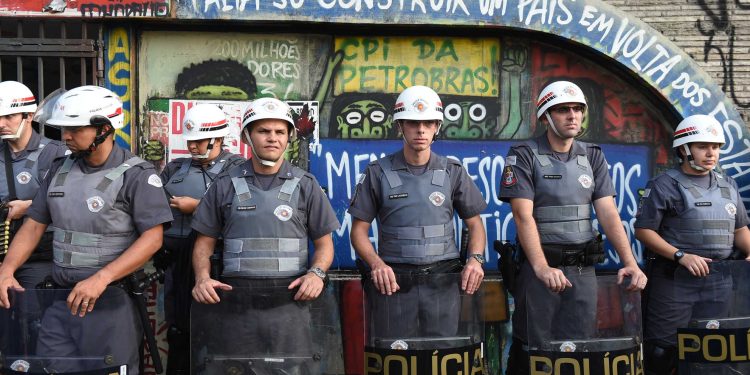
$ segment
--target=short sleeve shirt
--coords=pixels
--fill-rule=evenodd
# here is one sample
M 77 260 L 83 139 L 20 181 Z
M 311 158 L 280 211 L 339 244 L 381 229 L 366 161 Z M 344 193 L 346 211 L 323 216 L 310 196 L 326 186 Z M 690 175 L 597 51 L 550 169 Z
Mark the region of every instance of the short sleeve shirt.
M 446 172 L 450 179 L 452 190 L 452 203 L 456 212 L 461 219 L 466 219 L 478 215 L 487 208 L 487 203 L 476 185 L 461 164 L 449 158 Z M 384 176 L 380 167 L 374 162 L 368 165 L 355 189 L 348 211 L 353 217 L 369 223 L 377 216 L 383 201 L 383 194 L 381 190 L 381 180 Z M 402 150 L 385 157 L 391 158 L 394 169 L 409 171 Z M 427 166 L 427 171 L 441 168 L 437 154 L 431 153 Z
M 636 215 L 635 228 L 650 229 L 659 232 L 662 221 L 665 217 L 673 217 L 686 210 L 684 201 L 677 182 L 665 173 L 663 173 L 649 181 L 640 200 L 639 207 Z M 735 218 L 735 230 L 747 226 L 749 222 L 746 209 L 740 198 L 735 203 L 737 210 Z M 737 189 L 737 185 L 735 180 L 728 176 L 723 176 L 728 183 Z M 711 187 L 716 186 L 716 177 L 712 172 L 709 176 Z
M 261 189 L 266 187 L 259 181 L 264 178 L 255 173 L 251 159 L 219 175 L 211 185 L 202 199 L 193 216 L 191 225 L 194 230 L 209 237 L 218 238 L 222 236 L 225 223 L 231 218 L 231 206 L 235 196 L 235 191 L 229 172 L 235 168 L 239 168 L 246 172 L 247 183 Z M 330 203 L 319 184 L 313 175 L 306 173 L 299 183 L 300 191 L 300 197 L 297 209 L 301 212 L 307 212 L 307 231 L 309 239 L 316 240 L 330 233 L 339 228 L 340 224 Z M 293 166 L 284 160 L 281 167 L 266 191 L 281 186 L 285 180 L 293 178 L 292 170 Z
M 535 157 L 531 148 L 526 145 L 517 145 L 511 148 L 507 156 L 503 173 L 499 198 L 503 201 L 509 202 L 514 198 L 522 198 L 534 201 L 535 195 L 534 177 Z M 573 158 L 577 155 L 586 155 L 592 170 L 595 187 L 592 196 L 592 201 L 607 196 L 617 196 L 608 170 L 608 165 L 604 155 L 598 145 L 574 141 L 567 158 Z M 554 153 L 545 134 L 533 140 L 537 143 L 539 153 L 565 162 L 564 156 Z
M 123 185 L 116 199 L 116 203 L 132 216 L 137 232 L 142 233 L 157 225 L 171 222 L 173 219 L 168 202 L 164 193 L 161 182 L 153 166 L 149 163 L 143 162 L 127 170 L 123 175 Z M 50 183 L 66 158 L 58 158 L 43 181 L 27 212 L 27 216 L 40 223 L 53 225 L 47 204 L 47 193 Z M 113 169 L 135 155 L 129 151 L 114 145 L 112 151 L 103 165 L 96 167 L 89 167 L 83 159 L 75 160 L 85 174 L 93 173 L 104 169 Z

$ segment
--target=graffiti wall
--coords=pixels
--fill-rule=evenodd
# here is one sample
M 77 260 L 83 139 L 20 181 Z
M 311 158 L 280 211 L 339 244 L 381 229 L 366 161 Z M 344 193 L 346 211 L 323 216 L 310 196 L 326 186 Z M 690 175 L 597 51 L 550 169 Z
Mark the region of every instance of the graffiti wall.
M 323 75 L 330 52 L 330 44 L 327 37 L 311 35 L 286 35 L 280 34 L 266 35 L 229 33 L 143 32 L 139 64 L 141 68 L 140 95 L 144 98 L 163 98 L 245 100 L 261 97 L 275 97 L 286 100 L 309 100 L 314 98 L 318 82 Z
M 10 15 L 37 16 L 94 17 L 98 18 L 105 17 L 125 18 L 162 17 L 168 17 L 170 10 L 169 0 L 21 0 L 0 0 L 0 14 L 6 13 Z
M 400 147 L 398 128 L 393 124 L 392 108 L 399 91 L 416 83 L 433 87 L 441 96 L 445 110 L 445 120 L 435 150 L 460 160 L 482 191 L 490 207 L 481 215 L 488 229 L 487 257 L 497 259 L 490 246 L 495 239 L 514 239 L 516 230 L 508 207 L 497 199 L 505 153 L 513 142 L 542 133 L 533 116 L 533 104 L 541 87 L 553 79 L 566 79 L 579 83 L 591 100 L 582 138 L 604 144 L 618 193 L 617 203 L 639 260 L 643 257 L 632 230 L 638 192 L 654 172 L 670 164 L 666 146 L 672 132 L 658 104 L 613 72 L 594 62 L 557 47 L 519 38 L 477 38 L 421 36 L 322 36 L 200 33 L 145 33 L 140 53 L 140 65 L 146 67 L 140 81 L 141 97 L 148 99 L 145 114 L 150 132 L 146 156 L 173 158 L 186 148 L 180 137 L 179 118 L 195 99 L 221 103 L 232 119 L 250 99 L 269 95 L 289 100 L 316 98 L 307 109 L 319 115 L 311 118 L 319 130 L 320 142 L 311 141 L 309 170 L 316 175 L 332 201 L 343 226 L 335 233 L 336 267 L 353 268 L 354 254 L 349 242 L 350 218 L 346 210 L 356 179 L 370 160 Z M 295 155 L 305 148 L 295 145 L 289 159 L 300 160 Z M 610 249 L 609 268 L 617 265 L 617 257 Z
M 123 103 L 124 127 L 116 131 L 115 139 L 118 145 L 125 148 L 130 149 L 132 144 L 131 140 L 132 100 L 131 55 L 131 39 L 129 31 L 122 27 L 110 28 L 105 36 L 106 49 L 105 50 L 105 66 L 106 82 L 105 86 L 120 96 Z

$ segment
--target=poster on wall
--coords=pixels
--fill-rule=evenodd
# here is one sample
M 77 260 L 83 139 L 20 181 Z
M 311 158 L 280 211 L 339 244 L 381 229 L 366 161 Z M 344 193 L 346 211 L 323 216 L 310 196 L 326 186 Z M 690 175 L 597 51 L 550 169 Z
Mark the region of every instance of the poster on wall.
M 198 104 L 214 104 L 223 110 L 227 118 L 230 130 L 229 134 L 224 140 L 224 148 L 230 152 L 241 155 L 246 158 L 251 157 L 252 153 L 251 148 L 241 141 L 242 117 L 250 101 L 187 100 L 176 99 L 169 101 L 169 148 L 167 153 L 168 163 L 176 158 L 189 157 L 190 153 L 186 142 L 183 138 L 183 123 L 185 114 L 189 109 Z M 318 129 L 319 119 L 319 105 L 317 101 L 292 101 L 288 102 L 292 110 L 292 115 L 295 121 L 296 135 L 291 139 L 286 159 L 294 160 L 299 154 L 299 137 L 305 138 L 309 145 L 310 149 L 314 149 L 319 143 Z

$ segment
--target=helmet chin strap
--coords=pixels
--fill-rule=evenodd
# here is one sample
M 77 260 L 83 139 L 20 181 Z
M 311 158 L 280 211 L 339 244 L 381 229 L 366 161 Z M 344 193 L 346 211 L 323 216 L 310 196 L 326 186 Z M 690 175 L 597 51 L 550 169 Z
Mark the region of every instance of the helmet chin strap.
M 405 136 L 401 123 L 402 120 L 397 120 L 397 123 L 401 131 L 401 135 L 403 142 L 407 144 L 408 145 L 410 145 Z M 435 142 L 442 126 L 442 121 L 438 121 L 438 128 L 436 132 L 433 136 L 432 140 L 430 144 L 431 145 Z
M 698 165 L 696 165 L 693 157 L 689 149 L 688 144 L 683 144 L 685 145 L 682 145 L 689 163 L 690 167 L 698 171 L 706 171 L 707 169 Z
M 275 161 L 268 160 L 261 158 L 255 150 L 253 143 L 250 138 L 249 133 L 246 127 L 243 131 L 243 135 L 245 138 L 246 142 L 250 145 L 252 152 L 253 157 L 258 159 L 261 164 L 268 167 L 273 167 L 283 158 L 283 154 Z
M 19 139 L 23 131 L 27 121 L 26 122 L 27 117 L 24 117 L 21 121 L 21 122 L 16 132 L 17 133 L 5 135 L 0 136 L 0 139 L 9 141 Z
M 548 121 L 549 125 L 548 127 L 552 129 L 555 134 L 560 138 L 564 138 L 562 136 L 556 128 L 556 127 L 550 115 L 548 110 L 544 113 Z
M 93 152 L 97 150 L 98 146 L 104 142 L 108 136 L 114 133 L 114 128 L 110 125 L 105 124 L 97 128 L 100 133 L 94 138 L 94 139 L 91 145 L 85 150 L 74 152 L 70 155 L 75 159 L 80 158 L 84 158 L 88 156 Z M 106 130 L 102 130 L 106 127 Z
M 190 156 L 194 159 L 199 160 L 203 160 L 208 159 L 209 155 L 211 152 L 213 148 L 215 140 L 215 138 L 211 138 L 208 145 L 207 144 L 207 149 L 205 153 L 203 154 Z

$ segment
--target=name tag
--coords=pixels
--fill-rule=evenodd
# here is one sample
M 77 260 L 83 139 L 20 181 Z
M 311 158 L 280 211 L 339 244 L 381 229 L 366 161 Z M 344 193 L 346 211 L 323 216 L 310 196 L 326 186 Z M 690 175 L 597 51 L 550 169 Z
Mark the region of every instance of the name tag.
M 695 206 L 701 207 L 708 206 L 712 206 L 712 202 L 695 202 Z
M 393 194 L 389 195 L 389 199 L 399 199 L 408 197 L 408 193 L 400 193 L 398 194 Z
M 48 197 L 64 197 L 64 192 L 49 192 L 48 195 Z
M 543 178 L 548 179 L 561 179 L 562 177 L 562 175 L 543 175 Z
M 256 209 L 256 205 L 252 205 L 250 206 L 237 206 L 237 211 L 247 211 L 254 210 Z

